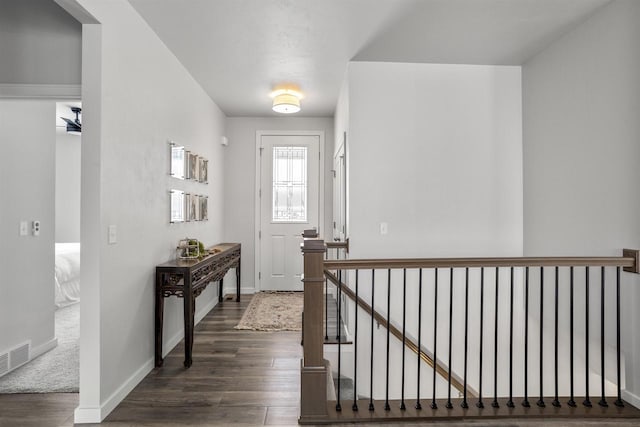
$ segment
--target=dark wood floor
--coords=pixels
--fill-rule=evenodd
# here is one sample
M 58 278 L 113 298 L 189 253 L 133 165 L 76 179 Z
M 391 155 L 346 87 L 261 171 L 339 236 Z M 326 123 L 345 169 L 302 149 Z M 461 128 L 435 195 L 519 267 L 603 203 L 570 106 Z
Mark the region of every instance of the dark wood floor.
M 164 366 L 153 371 L 134 390 L 102 423 L 108 426 L 151 425 L 183 424 L 208 426 L 221 425 L 297 425 L 299 398 L 299 376 L 301 352 L 300 332 L 286 332 L 268 333 L 233 329 L 240 319 L 251 298 L 247 297 L 240 303 L 230 300 L 226 300 L 205 317 L 196 327 L 193 352 L 193 366 L 187 370 L 183 366 L 184 352 L 182 345 L 178 345 L 165 359 Z
M 73 414 L 74 410 L 78 405 L 78 393 L 52 393 L 50 394 L 0 394 L 0 427 L 48 427 L 73 426 Z
M 183 348 L 180 344 L 168 355 L 162 368 L 152 371 L 108 417 L 101 425 L 112 427 L 149 426 L 166 427 L 173 426 L 260 425 L 297 426 L 299 398 L 299 369 L 301 352 L 299 332 L 281 332 L 273 333 L 233 330 L 250 300 L 248 296 L 240 303 L 226 300 L 205 317 L 196 328 L 193 366 L 189 369 L 183 369 Z M 73 411 L 77 404 L 77 394 L 49 394 L 45 395 L 0 395 L 0 427 L 68 427 L 73 425 Z M 640 420 L 547 420 L 496 420 L 428 424 L 432 426 L 548 426 L 639 426 Z

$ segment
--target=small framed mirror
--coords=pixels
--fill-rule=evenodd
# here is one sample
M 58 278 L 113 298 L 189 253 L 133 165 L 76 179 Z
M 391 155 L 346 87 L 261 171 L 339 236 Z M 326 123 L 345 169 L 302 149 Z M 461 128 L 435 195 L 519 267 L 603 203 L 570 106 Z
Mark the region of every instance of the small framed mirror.
M 192 180 L 198 181 L 199 177 L 198 160 L 199 156 L 193 152 L 187 151 L 185 152 L 186 170 L 186 178 Z
M 208 183 L 208 160 L 204 159 L 203 157 L 199 157 L 199 182 L 204 183 Z
M 200 196 L 199 199 L 200 206 L 199 207 L 199 217 L 201 221 L 207 221 L 208 219 L 208 197 L 206 196 Z
M 173 142 L 169 142 L 170 152 L 170 175 L 176 178 L 181 179 L 185 179 L 185 151 L 184 146 L 179 146 Z
M 185 221 L 185 193 L 180 190 L 170 190 L 170 223 L 177 223 Z
M 186 208 L 186 221 L 192 222 L 193 221 L 199 221 L 199 196 L 195 194 L 185 194 Z

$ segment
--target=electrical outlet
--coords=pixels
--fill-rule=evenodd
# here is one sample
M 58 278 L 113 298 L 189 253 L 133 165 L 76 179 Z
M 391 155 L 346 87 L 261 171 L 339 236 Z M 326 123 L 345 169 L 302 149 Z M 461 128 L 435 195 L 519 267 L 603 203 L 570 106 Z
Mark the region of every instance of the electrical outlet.
M 40 221 L 36 220 L 35 219 L 32 223 L 32 232 L 34 236 L 39 236 L 40 232 Z

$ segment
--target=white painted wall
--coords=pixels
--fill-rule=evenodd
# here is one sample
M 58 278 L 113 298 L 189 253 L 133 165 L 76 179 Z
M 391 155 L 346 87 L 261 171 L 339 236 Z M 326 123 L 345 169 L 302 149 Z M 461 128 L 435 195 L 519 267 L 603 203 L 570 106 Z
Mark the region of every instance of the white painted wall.
M 255 288 L 254 280 L 255 276 L 255 198 L 256 130 L 268 131 L 319 130 L 325 132 L 325 166 L 324 170 L 325 186 L 324 204 L 325 220 L 321 234 L 324 235 L 331 230 L 332 212 L 332 189 L 331 161 L 333 154 L 333 118 L 298 118 L 294 117 L 278 118 L 257 118 L 233 117 L 227 119 L 226 126 L 229 145 L 224 148 L 224 176 L 225 180 L 224 197 L 224 217 L 225 221 L 224 240 L 232 242 L 240 242 L 242 246 L 242 287 L 245 292 L 253 292 Z
M 55 102 L 31 100 L 0 100 L 0 142 L 3 152 L 0 161 L 0 226 L 2 241 L 0 248 L 0 267 L 3 272 L 0 290 L 0 353 L 30 340 L 33 349 L 37 352 L 54 343 L 54 212 L 55 144 Z M 31 235 L 31 223 L 34 219 L 41 221 L 41 231 L 38 237 Z M 19 221 L 28 221 L 28 236 L 19 236 Z
M 56 166 L 55 171 L 55 242 L 80 242 L 80 206 L 81 174 L 81 136 L 68 134 L 64 128 L 56 128 L 55 162 Z
M 224 132 L 224 115 L 126 0 L 83 1 L 81 3 L 101 24 L 85 25 L 83 31 L 83 86 L 82 211 L 81 237 L 82 249 L 81 364 L 80 405 L 76 413 L 76 422 L 94 422 L 104 418 L 153 366 L 154 342 L 154 266 L 174 257 L 177 241 L 186 236 L 198 238 L 209 245 L 223 240 L 223 152 L 219 142 Z M 209 159 L 209 184 L 181 181 L 169 176 L 168 139 L 184 144 L 188 149 Z M 173 188 L 186 190 L 209 196 L 209 221 L 170 225 L 169 220 L 169 191 Z M 168 298 L 165 307 L 165 353 L 183 335 L 182 300 Z M 196 301 L 196 312 L 213 307 L 217 298 L 216 286 L 211 286 Z M 117 226 L 117 244 L 108 245 L 107 236 L 108 225 Z
M 640 147 L 640 79 L 640 3 L 629 0 L 616 0 L 523 65 L 524 160 L 524 255 L 603 255 L 620 256 L 622 248 L 640 248 L 640 199 L 638 195 Z M 623 272 L 624 329 L 623 341 L 626 359 L 631 362 L 626 365 L 626 395 L 637 407 L 640 403 L 640 341 L 635 337 L 640 321 L 636 308 L 640 302 L 640 277 Z M 592 303 L 598 303 L 597 295 L 592 295 Z M 607 312 L 612 313 L 613 307 L 608 303 Z M 597 326 L 598 313 L 592 313 Z M 599 363 L 598 357 L 594 356 L 592 362 Z
M 520 67 L 381 63 L 351 63 L 349 70 L 349 133 L 348 137 L 349 221 L 351 257 L 374 257 L 501 256 L 516 256 L 522 253 L 522 160 Z M 380 222 L 388 222 L 388 234 L 380 235 Z
M 521 73 L 518 67 L 351 62 L 336 112 L 336 135 L 347 130 L 348 226 L 352 258 L 442 257 L 465 256 L 518 256 L 522 254 L 522 170 Z M 464 316 L 461 308 L 464 301 L 464 271 L 457 270 L 454 277 L 454 298 L 457 302 L 453 320 L 454 338 L 452 356 L 453 371 L 462 377 Z M 447 364 L 449 273 L 443 270 L 439 278 L 439 321 L 438 358 Z M 426 270 L 424 280 L 424 301 L 431 303 L 423 307 L 423 344 L 433 350 L 432 320 L 433 316 L 433 271 Z M 409 271 L 407 277 L 407 334 L 417 337 L 417 271 Z M 391 309 L 392 323 L 402 326 L 402 271 L 395 271 L 392 276 Z M 471 276 L 469 324 L 476 328 L 479 322 L 479 271 L 473 269 Z M 376 274 L 376 309 L 387 313 L 387 281 L 386 270 Z M 500 319 L 508 319 L 509 287 L 508 271 L 501 271 Z M 386 339 L 377 333 L 374 363 L 376 372 L 384 372 Z M 485 313 L 494 313 L 495 273 L 487 272 Z M 395 341 L 391 344 L 392 364 L 391 378 L 400 378 L 401 345 Z M 508 330 L 503 327 L 499 340 L 499 363 L 508 364 Z M 415 360 L 408 360 L 407 391 L 415 394 Z M 370 301 L 372 280 L 363 271 L 360 289 L 361 295 Z M 360 387 L 368 385 L 368 360 L 362 360 L 358 365 Z M 478 334 L 474 333 L 469 338 L 470 360 L 477 360 Z M 469 363 L 470 385 L 477 388 L 478 363 Z M 518 305 L 522 302 L 521 278 L 516 272 L 514 300 Z M 430 393 L 430 370 L 423 366 L 423 393 Z M 521 341 L 522 315 L 516 314 L 514 321 L 517 344 Z M 492 338 L 493 315 L 485 315 L 485 335 Z M 400 381 L 391 381 L 390 395 L 400 397 Z M 384 391 L 383 378 L 377 378 L 374 395 L 380 397 Z M 363 335 L 359 344 L 366 353 L 370 344 L 368 334 Z M 503 396 L 509 389 L 505 378 L 500 378 L 499 393 Z M 380 235 L 380 222 L 388 223 L 388 234 Z M 492 366 L 488 362 L 483 367 L 485 375 L 492 374 Z M 446 397 L 446 389 L 440 383 L 438 394 Z M 494 345 L 493 339 L 485 339 L 485 346 Z
M 3 59 L 0 63 L 0 84 L 81 84 L 81 25 L 52 0 L 31 0 L 29 1 L 3 1 L 0 5 L 0 55 Z

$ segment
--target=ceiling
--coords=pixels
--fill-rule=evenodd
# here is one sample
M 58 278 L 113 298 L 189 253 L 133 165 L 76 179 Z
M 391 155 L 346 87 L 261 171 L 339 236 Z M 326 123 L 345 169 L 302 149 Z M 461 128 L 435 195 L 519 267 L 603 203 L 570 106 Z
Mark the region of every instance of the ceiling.
M 302 109 L 296 116 L 332 117 L 348 61 L 375 61 L 519 65 L 612 0 L 189 0 L 128 0 L 227 116 L 273 116 L 269 94 L 277 84 L 297 84 L 303 92 Z

